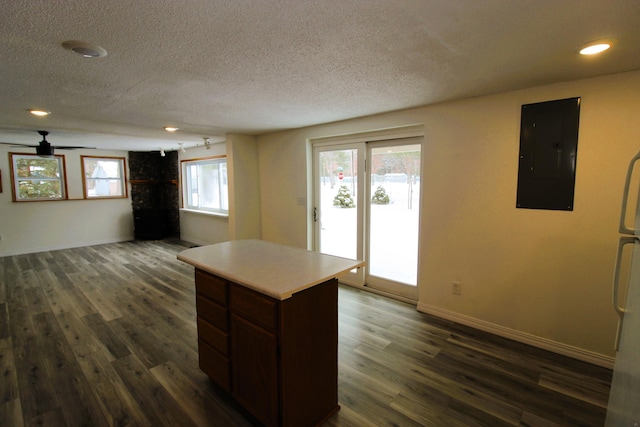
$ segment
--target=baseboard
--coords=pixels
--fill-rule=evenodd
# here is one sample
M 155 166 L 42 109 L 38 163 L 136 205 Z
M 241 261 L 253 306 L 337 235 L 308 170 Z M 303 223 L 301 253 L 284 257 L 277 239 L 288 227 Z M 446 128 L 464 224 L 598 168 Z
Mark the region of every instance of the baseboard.
M 188 236 L 181 235 L 180 237 L 182 241 L 186 242 L 193 245 L 194 246 L 200 246 L 211 245 L 212 243 L 197 238 L 193 238 Z
M 118 243 L 133 240 L 133 236 L 126 236 L 128 237 L 123 237 L 112 239 L 82 242 L 70 243 L 62 245 L 57 245 L 25 249 L 14 251 L 10 250 L 5 252 L 0 252 L 0 257 L 13 256 L 60 250 L 99 245 L 105 244 Z
M 610 369 L 613 369 L 615 358 L 572 346 L 502 326 L 468 316 L 423 303 L 419 303 L 417 306 L 418 311 L 458 323 L 499 336 L 572 358 L 595 365 Z

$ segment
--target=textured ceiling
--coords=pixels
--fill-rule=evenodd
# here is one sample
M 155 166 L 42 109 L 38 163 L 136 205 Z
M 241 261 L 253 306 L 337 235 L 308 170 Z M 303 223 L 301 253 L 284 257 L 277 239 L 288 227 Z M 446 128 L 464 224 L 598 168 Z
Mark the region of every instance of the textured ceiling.
M 0 0 L 0 142 L 36 143 L 40 138 L 33 130 L 49 129 L 52 145 L 86 145 L 104 148 L 142 150 L 175 149 L 180 141 L 188 146 L 202 144 L 202 136 L 220 140 L 228 131 L 252 134 L 329 122 L 439 102 L 600 75 L 640 69 L 640 0 L 342 0 L 338 1 L 268 0 Z M 65 40 L 81 40 L 99 45 L 109 52 L 105 58 L 87 59 L 61 47 Z M 575 53 L 584 43 L 600 39 L 614 40 L 614 48 L 597 58 L 584 58 Z M 39 119 L 26 113 L 31 107 L 52 111 L 51 116 Z M 170 135 L 161 128 L 175 124 L 181 131 Z

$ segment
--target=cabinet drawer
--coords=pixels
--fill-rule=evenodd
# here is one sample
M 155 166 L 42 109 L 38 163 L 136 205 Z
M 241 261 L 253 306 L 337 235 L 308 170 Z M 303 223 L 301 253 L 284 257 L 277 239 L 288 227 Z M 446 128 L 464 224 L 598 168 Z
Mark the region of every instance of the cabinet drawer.
M 227 357 L 229 353 L 229 333 L 222 331 L 201 318 L 202 317 L 198 317 L 197 321 L 198 333 L 198 337 L 204 341 Z
M 200 295 L 197 295 L 196 300 L 197 315 L 223 331 L 228 331 L 229 327 L 228 320 L 228 310 L 224 307 L 216 303 L 211 300 Z
M 198 269 L 195 269 L 195 283 L 197 292 L 224 306 L 227 306 L 227 296 L 228 288 L 226 280 Z
M 199 353 L 199 363 L 200 369 L 204 372 L 215 382 L 224 389 L 229 392 L 231 391 L 231 386 L 230 375 L 231 369 L 230 360 L 221 354 L 205 342 L 199 339 L 198 345 Z
M 229 297 L 231 310 L 256 324 L 272 331 L 277 331 L 278 313 L 278 301 L 272 298 L 268 297 L 246 288 L 236 285 L 231 285 Z

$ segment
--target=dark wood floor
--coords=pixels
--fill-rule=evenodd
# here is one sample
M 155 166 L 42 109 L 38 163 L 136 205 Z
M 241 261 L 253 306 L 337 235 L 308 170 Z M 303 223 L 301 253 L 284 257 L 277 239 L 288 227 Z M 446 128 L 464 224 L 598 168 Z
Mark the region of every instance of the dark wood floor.
M 185 248 L 177 242 L 131 242 L 0 258 L 0 426 L 251 426 L 253 421 L 198 369 L 193 276 L 192 267 L 175 260 L 176 253 Z M 413 306 L 343 286 L 339 289 L 339 397 L 341 409 L 326 426 L 602 426 L 612 372 L 418 313 Z

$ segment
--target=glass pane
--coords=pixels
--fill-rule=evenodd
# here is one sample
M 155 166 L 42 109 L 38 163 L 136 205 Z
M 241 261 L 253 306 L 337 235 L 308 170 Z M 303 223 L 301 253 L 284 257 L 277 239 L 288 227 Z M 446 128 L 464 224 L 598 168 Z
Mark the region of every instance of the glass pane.
M 320 252 L 327 254 L 357 259 L 357 210 L 356 206 L 357 194 L 357 149 L 321 152 L 319 157 L 320 175 Z
M 215 209 L 220 209 L 219 177 L 218 170 L 218 164 L 204 164 L 200 166 L 200 174 L 199 191 L 201 207 Z
M 188 200 L 187 203 L 188 207 L 195 208 L 199 207 L 198 186 L 198 167 L 196 163 L 191 165 L 187 165 L 186 169 L 187 171 L 187 180 L 188 186 L 186 191 Z
M 43 158 L 33 155 L 17 155 L 11 154 L 11 160 L 14 166 L 13 183 L 15 187 L 17 200 L 34 200 L 61 199 L 64 197 L 62 179 L 62 162 L 59 157 Z
M 373 148 L 371 152 L 371 186 L 369 248 L 370 254 L 368 266 L 371 275 L 415 286 L 417 285 L 419 205 L 420 167 L 420 145 L 404 145 Z
M 97 178 L 95 179 L 89 179 L 86 181 L 87 187 L 87 197 L 112 197 L 123 196 L 122 181 L 118 180 Z
M 62 197 L 61 184 L 59 180 L 18 180 L 18 198 L 23 200 L 46 199 L 58 199 Z
M 213 212 L 226 213 L 228 210 L 228 190 L 226 160 L 205 160 L 184 163 L 183 167 L 185 178 L 185 185 L 184 189 L 187 208 Z
M 83 157 L 83 164 L 84 168 L 87 197 L 116 197 L 124 195 L 124 180 L 122 179 L 123 173 L 123 160 L 119 159 L 112 159 Z
M 59 178 L 59 160 L 56 158 L 49 159 L 45 158 L 36 158 L 18 157 L 15 164 L 17 169 L 17 176 L 20 178 Z
M 228 211 L 228 191 L 227 170 L 227 166 L 226 162 L 219 163 L 220 179 L 219 185 L 220 185 L 219 193 L 220 195 L 220 209 L 225 210 L 223 211 Z

